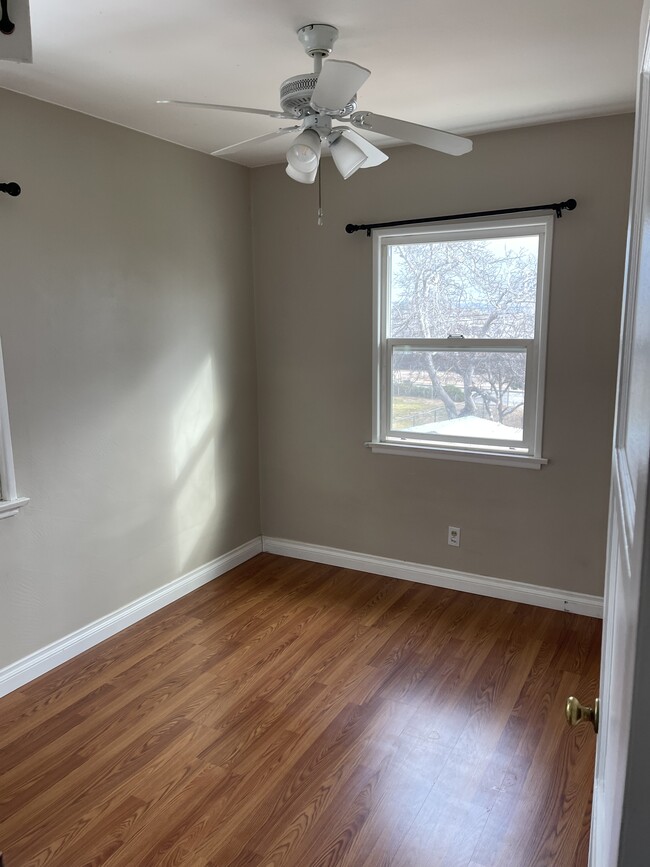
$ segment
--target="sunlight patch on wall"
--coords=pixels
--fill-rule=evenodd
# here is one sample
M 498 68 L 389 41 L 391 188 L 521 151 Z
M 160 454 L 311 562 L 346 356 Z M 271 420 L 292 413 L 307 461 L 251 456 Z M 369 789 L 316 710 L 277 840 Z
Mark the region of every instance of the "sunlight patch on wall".
M 216 384 L 213 357 L 208 357 L 195 376 L 182 399 L 173 419 L 173 446 L 175 489 L 175 506 L 177 530 L 179 570 L 183 572 L 197 564 L 191 562 L 195 551 L 200 549 L 203 538 L 212 533 L 218 516 L 225 506 L 224 498 L 219 489 L 217 475 L 217 437 L 219 425 Z

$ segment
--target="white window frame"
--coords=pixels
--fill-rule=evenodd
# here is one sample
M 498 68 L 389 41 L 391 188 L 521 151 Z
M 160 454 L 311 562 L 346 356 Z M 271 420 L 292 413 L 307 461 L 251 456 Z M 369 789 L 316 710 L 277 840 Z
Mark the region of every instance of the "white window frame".
M 17 514 L 18 510 L 29 502 L 28 498 L 18 496 L 17 492 L 10 430 L 7 398 L 1 342 L 0 343 L 0 519 Z
M 538 469 L 549 461 L 542 457 L 543 414 L 553 216 L 534 216 L 499 221 L 461 222 L 436 226 L 387 228 L 373 231 L 374 332 L 373 337 L 373 439 L 367 445 L 375 452 L 490 463 Z M 532 340 L 389 338 L 387 334 L 389 319 L 389 280 L 388 257 L 390 248 L 396 245 L 442 241 L 519 237 L 523 235 L 538 235 L 539 240 L 535 334 Z M 392 354 L 397 350 L 441 349 L 454 350 L 496 351 L 501 348 L 526 352 L 526 372 L 523 441 L 452 437 L 428 433 L 411 434 L 389 429 L 392 383 Z

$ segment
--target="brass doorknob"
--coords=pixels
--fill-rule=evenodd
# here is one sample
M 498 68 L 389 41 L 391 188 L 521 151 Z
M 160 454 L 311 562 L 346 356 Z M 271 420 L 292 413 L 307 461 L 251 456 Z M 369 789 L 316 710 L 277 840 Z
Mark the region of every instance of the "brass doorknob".
M 583 721 L 591 722 L 594 728 L 595 733 L 598 734 L 599 710 L 599 698 L 595 699 L 594 707 L 584 706 L 580 702 L 576 697 L 570 696 L 567 700 L 565 708 L 565 713 L 567 721 L 570 726 L 574 726 Z

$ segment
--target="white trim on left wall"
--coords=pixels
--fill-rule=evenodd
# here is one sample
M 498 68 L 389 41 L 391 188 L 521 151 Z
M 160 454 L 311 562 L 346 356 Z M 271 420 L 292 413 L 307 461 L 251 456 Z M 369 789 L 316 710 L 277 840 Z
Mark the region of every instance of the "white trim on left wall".
M 262 537 L 257 537 L 235 549 L 147 594 L 115 611 L 21 659 L 0 670 L 0 697 L 13 691 L 169 604 L 215 579 L 262 552 Z

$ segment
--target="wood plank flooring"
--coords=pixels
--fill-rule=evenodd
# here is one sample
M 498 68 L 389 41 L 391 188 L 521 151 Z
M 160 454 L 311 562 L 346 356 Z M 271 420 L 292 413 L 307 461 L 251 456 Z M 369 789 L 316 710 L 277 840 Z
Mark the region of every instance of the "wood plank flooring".
M 563 703 L 570 693 L 590 702 L 597 693 L 601 633 L 597 620 L 263 554 L 0 701 L 0 844 L 6 867 L 167 867 L 552 867 L 585 867 L 587 860 L 595 737 L 587 725 L 570 730 L 563 719 Z

